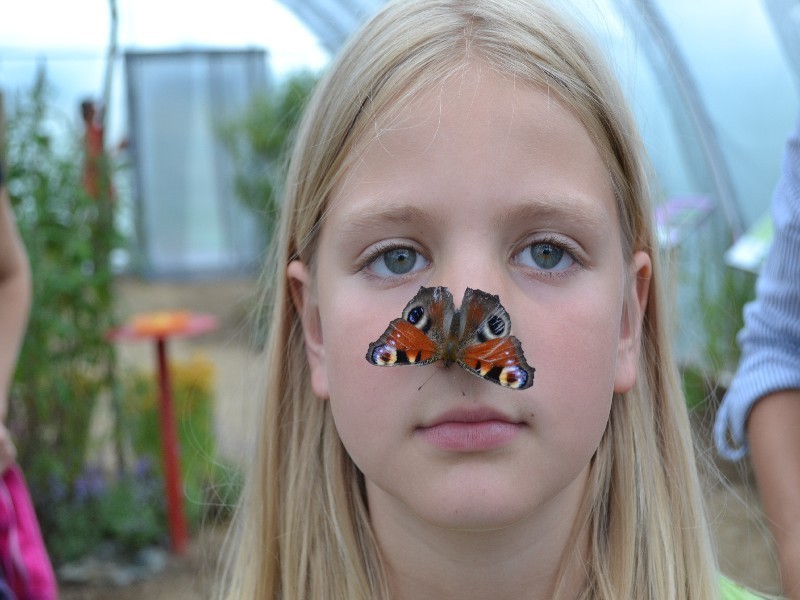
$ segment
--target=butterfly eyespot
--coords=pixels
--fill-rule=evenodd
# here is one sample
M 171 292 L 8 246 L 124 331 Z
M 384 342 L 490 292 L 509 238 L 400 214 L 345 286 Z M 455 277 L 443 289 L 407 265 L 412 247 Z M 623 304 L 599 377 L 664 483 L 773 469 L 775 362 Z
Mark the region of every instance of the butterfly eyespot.
M 407 319 L 411 324 L 416 325 L 418 324 L 420 320 L 424 317 L 425 312 L 423 306 L 415 306 L 408 314 Z
M 507 334 L 507 323 L 503 318 L 497 315 L 491 315 L 481 327 L 477 334 L 478 339 L 482 342 L 484 342 L 502 337 Z
M 404 315 L 405 320 L 407 321 L 418 329 L 427 334 L 432 324 L 430 317 L 424 306 L 418 304 L 406 308 Z
M 514 389 L 524 388 L 528 382 L 529 378 L 528 372 L 518 367 L 507 367 L 502 370 L 499 377 L 499 381 L 501 385 Z M 530 372 L 534 372 L 532 368 Z
M 504 334 L 505 330 L 505 323 L 503 319 L 496 315 L 492 315 L 487 322 L 487 325 L 492 334 L 499 337 Z

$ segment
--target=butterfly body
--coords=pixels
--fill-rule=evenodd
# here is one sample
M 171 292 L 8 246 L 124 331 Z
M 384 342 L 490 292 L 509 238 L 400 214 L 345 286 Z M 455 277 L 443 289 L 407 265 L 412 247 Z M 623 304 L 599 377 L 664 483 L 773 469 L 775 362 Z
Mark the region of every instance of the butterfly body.
M 535 369 L 527 364 L 519 340 L 510 334 L 511 323 L 509 315 L 500 303 L 498 296 L 467 288 L 459 310 L 455 308 L 452 295 L 445 286 L 431 288 L 422 287 L 406 306 L 401 317 L 392 321 L 382 336 L 370 345 L 366 355 L 367 361 L 376 366 L 423 365 L 441 360 L 445 367 L 457 364 L 477 376 L 510 389 L 525 389 L 533 384 Z

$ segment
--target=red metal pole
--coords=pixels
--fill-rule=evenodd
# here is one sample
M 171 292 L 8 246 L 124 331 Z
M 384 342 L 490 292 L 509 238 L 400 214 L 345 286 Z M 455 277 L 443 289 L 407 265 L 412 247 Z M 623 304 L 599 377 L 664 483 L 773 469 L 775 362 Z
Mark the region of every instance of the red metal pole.
M 166 339 L 159 336 L 156 340 L 157 350 L 159 393 L 160 422 L 162 446 L 162 454 L 167 500 L 167 514 L 172 548 L 174 553 L 181 554 L 186 551 L 188 540 L 188 530 L 184 510 L 180 464 L 180 453 L 177 437 L 169 370 L 166 354 Z

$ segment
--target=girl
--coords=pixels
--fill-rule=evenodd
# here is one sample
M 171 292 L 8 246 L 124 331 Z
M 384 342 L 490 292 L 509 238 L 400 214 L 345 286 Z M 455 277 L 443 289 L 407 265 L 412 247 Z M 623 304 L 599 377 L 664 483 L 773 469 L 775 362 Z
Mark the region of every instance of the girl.
M 268 394 L 259 423 L 259 443 L 242 502 L 230 571 L 230 598 L 334 599 L 506 598 L 705 599 L 723 596 L 704 514 L 686 410 L 670 355 L 660 301 L 661 285 L 639 138 L 616 83 L 588 40 L 544 3 L 531 0 L 403 0 L 390 4 L 361 29 L 329 69 L 309 105 L 292 154 L 277 245 L 268 348 Z M 446 286 L 458 301 L 468 286 L 500 297 L 535 376 L 534 385 L 516 391 L 488 383 L 457 367 L 375 367 L 364 354 L 421 287 Z

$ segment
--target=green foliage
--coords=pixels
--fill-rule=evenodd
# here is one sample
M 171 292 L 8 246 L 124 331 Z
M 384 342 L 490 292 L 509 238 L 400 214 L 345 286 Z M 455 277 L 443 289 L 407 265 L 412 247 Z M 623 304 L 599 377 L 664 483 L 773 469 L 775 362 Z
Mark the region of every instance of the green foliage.
M 166 537 L 164 494 L 162 481 L 148 460 L 140 460 L 133 471 L 118 477 L 96 468 L 85 468 L 68 489 L 58 478 L 51 478 L 47 488 L 32 488 L 35 495 L 45 500 L 40 506 L 39 517 L 42 527 L 48 531 L 48 547 L 52 558 L 56 564 L 77 560 L 93 552 L 102 544 L 111 543 L 122 553 L 133 553 L 143 547 L 165 543 Z
M 26 246 L 33 274 L 34 300 L 28 328 L 11 391 L 9 422 L 31 490 L 48 550 L 56 564 L 79 559 L 108 542 L 123 552 L 165 542 L 167 530 L 159 430 L 152 373 L 133 373 L 116 386 L 114 348 L 104 337 L 114 324 L 113 279 L 108 256 L 118 240 L 113 225 L 109 165 L 101 156 L 98 199 L 89 197 L 82 187 L 82 151 L 78 134 L 67 124 L 56 121 L 48 109 L 48 85 L 42 72 L 30 92 L 14 102 L 7 121 L 8 186 L 21 235 Z M 238 493 L 238 476 L 216 464 L 211 415 L 213 370 L 206 360 L 173 366 L 173 385 L 179 418 L 188 518 L 195 525 L 208 516 L 224 518 Z M 101 397 L 127 410 L 125 428 L 131 435 L 136 467 L 112 473 L 85 463 L 91 440 L 89 422 Z M 117 422 L 117 460 L 122 465 L 122 438 Z M 224 502 L 225 506 L 206 510 L 207 501 Z
M 186 499 L 185 508 L 190 525 L 196 527 L 206 519 L 225 519 L 238 496 L 238 473 L 218 463 L 213 425 L 213 364 L 207 359 L 197 356 L 185 362 L 170 362 L 170 370 L 175 414 L 178 422 L 178 437 L 181 453 L 181 469 Z M 161 443 L 157 394 L 154 373 L 139 371 L 127 374 L 123 382 L 125 420 L 132 433 L 133 450 L 136 456 L 147 460 L 158 466 L 156 470 L 161 478 Z
M 54 466 L 45 488 L 34 488 L 34 495 L 45 499 L 40 508 L 40 520 L 50 533 L 48 541 L 53 559 L 58 563 L 76 560 L 91 553 L 101 546 L 113 545 L 117 552 L 133 554 L 143 547 L 166 544 L 168 530 L 161 456 L 161 440 L 155 375 L 151 371 L 135 370 L 126 373 L 121 382 L 125 423 L 130 434 L 130 451 L 136 458 L 134 467 L 118 475 L 96 468 L 86 467 L 69 485 Z M 173 398 L 178 427 L 186 516 L 191 528 L 195 529 L 205 521 L 227 519 L 237 499 L 241 485 L 239 473 L 217 463 L 212 423 L 214 368 L 209 360 L 195 356 L 187 362 L 171 362 Z
M 164 526 L 165 512 L 161 482 L 158 478 L 152 477 L 148 480 L 145 475 L 127 476 L 118 481 L 98 502 L 96 517 L 102 525 L 101 532 L 104 536 L 115 541 L 123 550 L 132 551 L 163 541 L 166 530 Z
M 736 336 L 743 326 L 744 305 L 754 297 L 755 278 L 752 274 L 737 271 L 729 267 L 724 267 L 715 285 L 709 285 L 707 277 L 702 277 L 699 282 L 699 301 L 704 331 L 703 358 L 699 364 L 683 367 L 682 372 L 683 387 L 688 407 L 692 410 L 706 409 L 709 405 L 715 408 L 725 390 L 721 387 L 727 384 L 727 378 L 735 371 L 740 355 L 740 349 L 736 340 Z M 705 272 L 707 267 L 703 266 L 701 273 Z
M 291 76 L 274 93 L 256 98 L 243 116 L 220 127 L 220 135 L 232 154 L 236 167 L 236 190 L 241 200 L 261 218 L 264 230 L 268 235 L 272 230 L 276 216 L 276 208 L 282 185 L 287 154 L 297 124 L 310 94 L 317 81 L 317 76 L 306 71 Z
M 57 120 L 48 107 L 50 90 L 43 70 L 28 93 L 13 99 L 7 121 L 8 190 L 33 273 L 33 303 L 28 327 L 11 390 L 9 406 L 9 422 L 18 450 L 18 457 L 33 491 L 46 543 L 56 561 L 82 551 L 97 527 L 97 512 L 77 510 L 75 490 L 84 474 L 84 463 L 90 441 L 89 421 L 99 399 L 112 393 L 115 356 L 113 347 L 104 337 L 113 322 L 112 275 L 108 258 L 117 238 L 112 223 L 112 204 L 107 195 L 92 200 L 82 187 L 82 150 L 78 133 L 67 122 Z M 108 164 L 100 165 L 105 177 Z
M 704 407 L 710 395 L 709 388 L 709 383 L 705 375 L 698 368 L 685 368 L 681 370 L 682 385 L 687 406 L 690 410 L 696 410 Z
M 712 288 L 704 283 L 711 277 L 702 277 L 700 284 L 700 303 L 706 336 L 705 353 L 708 367 L 717 374 L 725 372 L 730 373 L 735 370 L 740 356 L 740 350 L 735 337 L 744 325 L 744 305 L 754 298 L 755 282 L 755 275 L 724 266 L 716 287 Z
M 684 308 L 686 320 L 680 320 L 683 335 L 689 340 L 690 348 L 682 364 L 683 383 L 688 405 L 691 409 L 715 408 L 720 396 L 737 366 L 741 352 L 735 337 L 743 326 L 744 307 L 755 295 L 755 275 L 731 267 L 724 263 L 724 251 L 730 245 L 731 235 L 724 223 L 712 223 L 680 249 L 683 260 L 680 271 L 686 303 Z
M 112 323 L 112 279 L 108 254 L 116 239 L 106 202 L 90 199 L 81 186 L 81 151 L 77 135 L 66 124 L 55 120 L 48 109 L 48 86 L 43 70 L 27 96 L 17 98 L 8 117 L 8 187 L 21 235 L 27 249 L 33 275 L 34 298 L 29 324 L 10 396 L 10 424 L 16 439 L 20 460 L 29 480 L 43 488 L 52 475 L 71 483 L 81 472 L 89 438 L 89 419 L 98 398 L 111 390 L 114 360 L 113 347 L 103 338 Z

